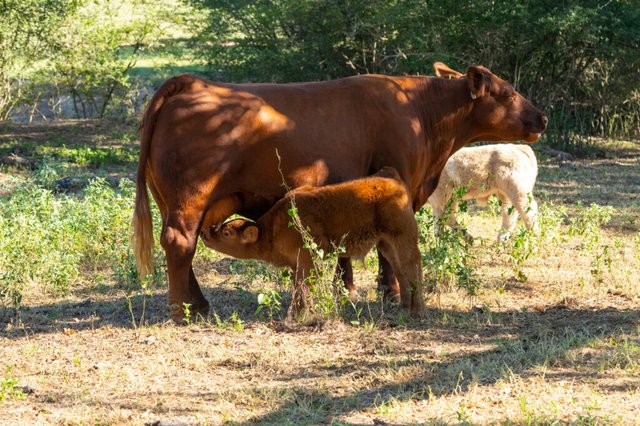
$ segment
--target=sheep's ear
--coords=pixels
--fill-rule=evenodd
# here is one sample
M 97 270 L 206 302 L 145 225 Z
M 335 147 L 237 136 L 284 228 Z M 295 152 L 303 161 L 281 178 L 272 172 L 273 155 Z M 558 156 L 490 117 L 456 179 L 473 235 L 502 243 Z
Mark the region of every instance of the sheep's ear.
M 464 74 L 452 69 L 443 63 L 441 62 L 435 62 L 434 67 L 435 75 L 439 77 L 446 78 L 459 78 L 464 76 Z
M 467 69 L 466 75 L 471 96 L 472 99 L 476 99 L 482 97 L 486 94 L 488 94 L 491 88 L 491 76 L 487 69 L 483 67 L 477 66 L 472 66 Z
M 242 233 L 241 238 L 241 242 L 244 244 L 252 244 L 256 242 L 258 240 L 259 232 L 258 228 L 255 226 L 248 226 Z

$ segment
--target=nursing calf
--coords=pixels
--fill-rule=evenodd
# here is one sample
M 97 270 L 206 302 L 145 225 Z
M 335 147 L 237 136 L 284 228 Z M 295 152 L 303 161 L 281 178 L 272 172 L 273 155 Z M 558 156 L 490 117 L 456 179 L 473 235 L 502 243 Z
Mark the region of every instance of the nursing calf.
M 508 238 L 516 223 L 519 214 L 522 218 L 526 227 L 536 229 L 537 204 L 532 195 L 538 171 L 536 158 L 531 148 L 525 145 L 501 144 L 463 148 L 450 157 L 443 170 L 437 188 L 427 200 L 433 209 L 434 216 L 439 217 L 443 212 L 452 195 L 453 188 L 467 185 L 467 190 L 462 199 L 476 199 L 480 205 L 485 205 L 491 195 L 496 195 L 501 201 L 502 228 L 497 240 L 503 240 Z M 447 221 L 448 226 L 457 226 L 455 212 L 456 206 L 454 202 L 451 214 Z
M 294 204 L 301 222 L 322 250 L 329 251 L 340 245 L 346 248 L 341 257 L 364 257 L 375 244 L 391 265 L 399 277 L 401 303 L 415 315 L 422 315 L 425 308 L 421 285 L 421 258 L 418 246 L 418 232 L 410 196 L 396 171 L 391 168 L 384 168 L 376 175 L 339 184 L 318 187 L 304 186 L 289 192 L 255 223 L 241 218 L 220 225 L 204 222 L 201 235 L 205 245 L 218 251 L 238 258 L 263 260 L 277 266 L 289 267 L 295 272 L 293 295 L 289 315 L 294 316 L 306 311 L 309 288 L 306 280 L 313 267 L 312 255 L 305 247 L 300 232 L 290 225 L 289 211 Z

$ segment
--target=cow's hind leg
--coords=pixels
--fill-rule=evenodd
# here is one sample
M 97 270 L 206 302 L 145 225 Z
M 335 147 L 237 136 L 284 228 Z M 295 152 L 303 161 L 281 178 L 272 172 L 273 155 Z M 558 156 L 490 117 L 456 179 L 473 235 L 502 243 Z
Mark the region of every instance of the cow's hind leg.
M 169 278 L 168 306 L 169 314 L 174 321 L 180 323 L 185 320 L 185 306 L 188 305 L 188 310 L 191 318 L 196 319 L 199 315 L 207 317 L 209 309 L 209 304 L 202 292 L 193 270 L 192 263 L 203 218 L 206 196 L 193 196 L 189 203 L 177 203 L 173 206 L 167 206 L 167 215 L 163 217 L 164 221 L 161 239 L 161 243 L 166 255 Z M 228 197 L 217 201 L 212 204 L 207 213 L 207 219 L 214 223 L 220 223 L 233 213 L 233 209 L 237 207 L 236 202 Z
M 185 313 L 184 309 L 188 304 L 191 317 L 208 314 L 209 304 L 202 293 L 192 268 L 192 262 L 196 247 L 200 219 L 200 215 L 193 213 L 189 215 L 179 211 L 172 211 L 163 227 L 161 238 L 161 244 L 166 254 L 169 279 L 168 304 L 169 315 L 175 322 L 182 323 L 185 319 Z

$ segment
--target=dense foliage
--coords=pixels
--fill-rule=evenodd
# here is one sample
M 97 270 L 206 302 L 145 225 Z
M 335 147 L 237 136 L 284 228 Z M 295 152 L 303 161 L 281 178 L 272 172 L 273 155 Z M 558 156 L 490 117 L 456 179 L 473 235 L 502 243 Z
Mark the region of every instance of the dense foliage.
M 421 0 L 369 1 L 345 0 L 269 0 L 247 1 L 223 0 L 191 0 L 210 13 L 208 26 L 200 34 L 201 54 L 207 58 L 215 78 L 239 81 L 291 81 L 329 79 L 358 73 L 431 74 L 433 61 L 441 60 L 460 70 L 473 63 L 482 63 L 510 82 L 551 115 L 550 135 L 567 146 L 581 136 L 637 136 L 640 132 L 640 82 L 636 77 L 640 68 L 640 7 L 633 1 L 570 0 L 559 2 L 550 0 L 518 2 L 498 0 L 450 1 Z
M 9 0 L 0 3 L 0 120 L 17 115 L 22 118 L 71 116 L 76 118 L 103 117 L 111 107 L 118 114 L 130 114 L 136 106 L 136 99 L 131 100 L 130 73 L 143 49 L 153 45 L 161 35 L 162 27 L 168 20 L 169 8 L 165 1 L 158 5 L 140 0 Z
M 24 86 L 25 82 L 21 74 L 24 68 L 39 58 L 44 56 L 49 50 L 49 43 L 56 28 L 67 15 L 73 13 L 77 7 L 77 0 L 6 0 L 0 3 L 0 119 L 6 118 L 11 111 L 23 98 L 22 93 L 26 90 Z

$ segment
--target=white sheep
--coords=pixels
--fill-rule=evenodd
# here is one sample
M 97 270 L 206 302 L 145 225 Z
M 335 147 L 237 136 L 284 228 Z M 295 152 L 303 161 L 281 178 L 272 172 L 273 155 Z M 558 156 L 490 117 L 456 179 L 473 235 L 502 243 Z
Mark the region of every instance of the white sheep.
M 527 228 L 537 232 L 536 216 L 538 211 L 536 202 L 532 194 L 538 172 L 536 156 L 528 145 L 496 144 L 474 147 L 463 148 L 450 157 L 442 172 L 437 188 L 428 199 L 436 218 L 440 216 L 452 195 L 453 188 L 467 185 L 467 190 L 462 200 L 476 199 L 479 205 L 486 205 L 489 197 L 495 194 L 501 201 L 502 228 L 498 236 L 499 241 L 508 239 L 520 214 Z M 457 226 L 455 214 L 458 204 L 454 202 L 450 216 L 447 221 L 448 226 Z

